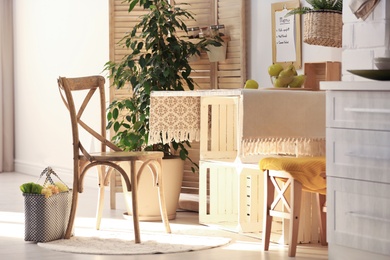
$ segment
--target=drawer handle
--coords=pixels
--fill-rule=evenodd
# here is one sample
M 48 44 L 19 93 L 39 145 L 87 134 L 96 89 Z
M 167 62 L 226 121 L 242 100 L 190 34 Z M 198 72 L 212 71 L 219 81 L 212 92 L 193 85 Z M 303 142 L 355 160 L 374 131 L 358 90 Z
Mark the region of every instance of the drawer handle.
M 374 216 L 366 215 L 367 214 L 362 214 L 351 211 L 349 212 L 347 212 L 347 214 L 353 217 L 362 218 L 372 220 L 385 222 L 389 222 L 390 224 L 390 219 L 383 218 Z
M 390 156 L 383 153 L 375 153 L 378 155 L 374 156 L 372 154 L 373 152 L 369 154 L 367 153 L 363 153 L 349 152 L 344 155 L 351 157 L 364 158 L 368 159 L 383 160 L 390 159 Z
M 357 108 L 344 108 L 344 110 L 348 112 L 365 113 L 379 113 L 390 114 L 390 109 L 373 109 Z

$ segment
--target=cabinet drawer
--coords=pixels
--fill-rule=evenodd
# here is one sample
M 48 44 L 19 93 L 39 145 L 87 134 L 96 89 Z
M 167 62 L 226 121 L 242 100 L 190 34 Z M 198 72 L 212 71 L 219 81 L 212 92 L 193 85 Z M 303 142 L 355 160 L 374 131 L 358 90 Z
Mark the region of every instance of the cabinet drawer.
M 327 115 L 326 121 L 327 127 L 356 128 L 361 129 L 384 130 L 390 130 L 390 92 L 380 91 L 328 91 L 326 97 Z
M 350 180 L 330 177 L 326 179 L 328 183 L 327 190 L 327 204 L 328 242 L 336 244 L 373 252 L 390 256 L 390 185 L 369 182 Z
M 356 130 L 345 129 L 327 128 L 326 156 L 327 158 L 327 175 L 330 176 L 340 177 L 363 180 L 386 183 L 390 183 L 390 132 L 380 131 Z

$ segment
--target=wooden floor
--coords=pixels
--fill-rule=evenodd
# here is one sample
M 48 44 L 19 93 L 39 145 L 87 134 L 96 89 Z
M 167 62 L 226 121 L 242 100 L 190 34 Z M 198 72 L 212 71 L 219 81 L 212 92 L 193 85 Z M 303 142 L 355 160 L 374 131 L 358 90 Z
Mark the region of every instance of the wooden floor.
M 22 194 L 19 189 L 20 185 L 26 182 L 37 181 L 34 176 L 26 175 L 15 173 L 0 173 L 0 188 L 1 192 L 0 201 L 0 259 L 37 259 L 42 260 L 49 259 L 62 260 L 60 259 L 75 260 L 98 260 L 127 259 L 147 260 L 184 259 L 188 260 L 197 259 L 215 260 L 226 259 L 260 259 L 273 260 L 290 259 L 287 255 L 287 247 L 276 244 L 271 244 L 268 252 L 261 252 L 261 240 L 238 234 L 231 232 L 220 230 L 214 232 L 220 236 L 232 238 L 232 242 L 225 246 L 213 249 L 184 253 L 152 255 L 130 256 L 108 256 L 64 253 L 52 251 L 41 248 L 34 243 L 24 241 L 24 202 Z M 80 195 L 79 206 L 76 218 L 88 220 L 93 226 L 96 203 L 96 199 L 97 189 L 90 188 L 86 188 L 83 194 Z M 328 259 L 327 247 L 323 247 L 318 244 L 304 244 L 298 246 L 296 260 L 304 260 Z M 120 198 L 118 198 L 117 210 L 110 210 L 108 203 L 108 193 L 107 191 L 105 211 L 104 209 L 101 229 L 104 229 L 105 223 L 116 220 L 123 220 L 123 214 L 125 207 L 121 202 Z M 174 225 L 198 225 L 198 217 L 197 213 L 187 212 L 178 212 L 176 219 L 170 222 Z M 78 225 L 75 230 L 77 234 Z

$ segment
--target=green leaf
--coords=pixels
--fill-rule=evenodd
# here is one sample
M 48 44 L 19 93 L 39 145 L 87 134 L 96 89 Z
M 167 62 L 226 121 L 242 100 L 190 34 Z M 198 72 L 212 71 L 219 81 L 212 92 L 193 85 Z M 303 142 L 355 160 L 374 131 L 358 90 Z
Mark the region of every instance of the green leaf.
M 140 0 L 132 0 L 130 3 L 129 7 L 128 12 L 131 12 L 139 1 Z
M 127 109 L 132 110 L 134 109 L 134 105 L 132 101 L 130 99 L 126 99 L 125 101 L 124 99 L 124 104 Z
M 107 119 L 109 122 L 112 118 L 112 112 L 109 111 L 107 114 Z
M 31 182 L 29 183 L 25 183 L 20 186 L 20 190 L 24 193 L 31 193 L 32 189 L 32 184 L 35 184 Z
M 144 43 L 143 42 L 139 42 L 137 46 L 138 51 L 139 50 L 143 50 L 142 49 L 144 45 Z
M 114 108 L 112 112 L 112 118 L 115 120 L 119 119 L 118 118 L 119 112 L 118 108 Z
M 139 64 L 141 67 L 145 67 L 146 66 L 146 62 L 143 56 L 141 56 L 139 60 Z
M 142 126 L 142 122 L 139 121 L 135 123 L 134 124 L 133 128 L 136 130 L 140 129 Z
M 33 182 L 29 182 L 29 183 L 22 184 L 20 187 L 20 190 L 24 193 L 37 194 L 41 194 L 41 192 L 43 188 L 41 185 Z
M 130 140 L 131 139 L 124 138 L 122 139 L 123 141 L 124 146 L 129 147 L 131 147 L 132 146 Z
M 135 61 L 133 60 L 128 60 L 127 65 L 129 68 L 133 68 L 135 65 Z
M 41 192 L 43 188 L 40 184 L 33 183 L 31 189 L 32 187 L 31 193 L 36 194 L 41 194 Z
M 172 145 L 174 150 L 178 150 L 178 149 L 179 146 L 177 142 L 172 142 Z
M 117 122 L 115 122 L 114 125 L 114 131 L 117 132 L 118 132 L 120 128 L 120 124 Z
M 180 150 L 180 154 L 179 152 L 180 156 L 180 157 L 182 160 L 186 160 L 187 156 L 187 155 L 184 150 Z

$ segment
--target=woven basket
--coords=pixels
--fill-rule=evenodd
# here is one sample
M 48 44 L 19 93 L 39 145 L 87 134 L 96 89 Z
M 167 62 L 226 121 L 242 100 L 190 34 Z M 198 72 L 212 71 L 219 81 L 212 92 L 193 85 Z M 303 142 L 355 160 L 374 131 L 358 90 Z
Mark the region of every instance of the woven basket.
M 58 177 L 57 178 L 60 182 L 68 188 L 68 191 L 55 194 L 47 198 L 42 194 L 23 193 L 25 210 L 25 241 L 42 242 L 47 242 L 63 238 L 65 234 L 70 214 L 70 210 L 72 203 L 72 192 L 69 188 L 52 169 L 51 167 L 46 167 L 40 175 L 39 180 L 46 174 L 46 178 L 43 185 L 50 184 L 55 185 L 52 176 Z
M 42 242 L 47 242 L 63 238 L 66 230 L 69 218 L 72 199 L 72 191 L 55 194 L 48 198 L 41 194 L 29 194 L 23 193 L 25 200 L 25 241 Z
M 304 21 L 304 42 L 313 45 L 317 45 L 331 47 L 335 47 L 339 48 L 342 47 L 342 13 L 335 11 L 311 11 L 305 14 Z

